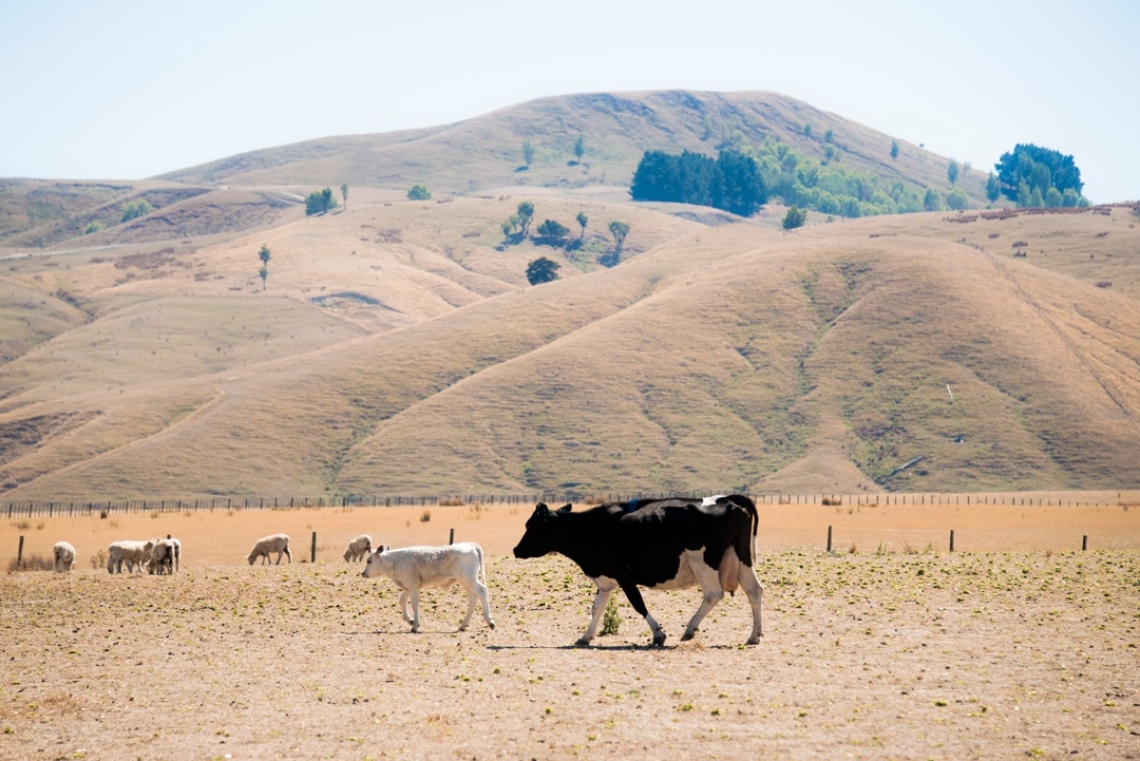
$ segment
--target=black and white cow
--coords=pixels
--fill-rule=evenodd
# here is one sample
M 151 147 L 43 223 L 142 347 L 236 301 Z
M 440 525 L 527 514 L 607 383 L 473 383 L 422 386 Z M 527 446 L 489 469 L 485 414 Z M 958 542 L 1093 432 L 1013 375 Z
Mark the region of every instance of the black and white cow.
M 576 643 L 582 647 L 591 643 L 612 592 L 620 586 L 635 610 L 644 617 L 651 630 L 654 645 L 663 645 L 667 635 L 649 614 L 638 586 L 654 589 L 682 589 L 698 583 L 704 592 L 703 602 L 689 623 L 682 640 L 691 640 L 707 613 L 728 593 L 742 586 L 751 606 L 754 626 L 746 644 L 757 644 L 761 635 L 761 602 L 763 588 L 752 567 L 758 516 L 754 503 L 742 494 L 695 500 L 678 499 L 646 500 L 606 504 L 575 514 L 569 504 L 555 511 L 540 502 L 526 524 L 526 532 L 513 551 L 516 558 L 534 558 L 557 551 L 574 561 L 597 586 L 590 625 Z

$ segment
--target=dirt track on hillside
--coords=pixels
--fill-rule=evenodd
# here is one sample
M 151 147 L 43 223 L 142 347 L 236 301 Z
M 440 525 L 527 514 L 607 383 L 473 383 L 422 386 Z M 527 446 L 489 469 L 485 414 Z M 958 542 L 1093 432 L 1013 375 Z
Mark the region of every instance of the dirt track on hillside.
M 812 551 L 764 553 L 757 568 L 765 586 L 765 637 L 757 648 L 743 648 L 749 619 L 744 597 L 729 598 L 710 615 L 696 641 L 681 644 L 678 637 L 700 598 L 696 590 L 646 594 L 647 604 L 671 636 L 665 649 L 647 648 L 648 630 L 623 600 L 621 631 L 587 650 L 569 647 L 586 625 L 591 590 L 578 569 L 557 556 L 526 562 L 492 553 L 487 566 L 496 631 L 475 617 L 470 632 L 455 632 L 465 600 L 457 589 L 425 594 L 422 634 L 412 636 L 398 616 L 393 584 L 359 577 L 360 566 L 334 562 L 266 567 L 194 565 L 172 577 L 114 576 L 88 568 L 65 575 L 32 572 L 0 576 L 0 620 L 4 646 L 0 669 L 0 758 L 117 758 L 693 758 L 824 758 L 1140 758 L 1140 671 L 1137 667 L 1140 556 L 1136 552 L 835 554 Z

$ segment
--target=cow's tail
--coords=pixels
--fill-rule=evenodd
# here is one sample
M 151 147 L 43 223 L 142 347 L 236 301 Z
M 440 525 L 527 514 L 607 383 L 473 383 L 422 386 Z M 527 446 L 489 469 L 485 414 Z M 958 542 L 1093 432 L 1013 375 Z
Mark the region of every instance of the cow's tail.
M 477 544 L 476 548 L 479 560 L 479 571 L 484 586 L 487 586 L 487 580 L 485 571 L 484 556 L 481 546 Z

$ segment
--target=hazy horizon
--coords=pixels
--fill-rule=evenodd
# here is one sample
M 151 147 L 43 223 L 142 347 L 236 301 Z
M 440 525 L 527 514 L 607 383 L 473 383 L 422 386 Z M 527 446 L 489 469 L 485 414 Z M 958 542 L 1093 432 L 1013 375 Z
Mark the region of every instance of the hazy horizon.
M 986 171 L 1017 142 L 1033 142 L 1074 156 L 1091 201 L 1108 202 L 1140 198 L 1140 148 L 1131 137 L 1140 112 L 1133 75 L 1140 69 L 1140 7 L 1106 0 L 1084 4 L 1079 12 L 1058 2 L 958 3 L 952 11 L 885 0 L 868 5 L 816 4 L 809 15 L 776 3 L 713 2 L 694 12 L 690 3 L 581 3 L 563 10 L 519 2 L 386 7 L 352 1 L 319 8 L 300 2 L 210 2 L 171 7 L 132 1 L 114 3 L 0 3 L 0 60 L 7 72 L 0 89 L 11 116 L 0 124 L 0 176 L 52 179 L 140 179 L 252 150 L 334 135 L 386 132 L 456 122 L 536 98 L 577 93 L 676 89 L 779 92 Z

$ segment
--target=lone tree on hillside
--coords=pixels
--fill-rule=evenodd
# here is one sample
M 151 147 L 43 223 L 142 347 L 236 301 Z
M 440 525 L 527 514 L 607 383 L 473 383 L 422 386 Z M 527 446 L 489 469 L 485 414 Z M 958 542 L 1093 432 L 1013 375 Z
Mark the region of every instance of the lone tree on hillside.
M 263 282 L 263 291 L 265 290 L 268 271 L 268 263 L 271 257 L 271 252 L 267 245 L 263 245 L 259 251 L 258 255 L 262 265 L 258 272 Z
M 534 149 L 529 140 L 523 142 L 522 149 L 524 161 L 524 164 L 528 169 L 534 160 Z
M 938 191 L 933 188 L 928 188 L 924 196 L 923 205 L 925 211 L 939 211 L 942 207 L 942 199 Z
M 580 134 L 575 143 L 573 151 L 577 162 L 580 163 L 584 155 L 585 148 L 584 143 L 584 136 Z
M 323 214 L 338 206 L 330 188 L 327 187 L 321 191 L 314 191 L 307 195 L 305 199 L 306 209 L 306 215 Z
M 890 152 L 890 156 L 893 160 L 897 160 L 899 153 L 899 147 L 897 141 L 893 139 L 891 145 Z
M 120 222 L 125 223 L 139 217 L 145 216 L 153 211 L 153 206 L 144 198 L 140 198 L 123 206 L 123 211 Z
M 948 179 L 951 185 L 955 185 L 959 175 L 960 169 L 957 161 L 953 158 L 951 158 L 948 165 L 947 174 Z
M 992 203 L 997 201 L 1001 192 L 1001 184 L 997 177 L 990 171 L 986 185 L 986 198 Z
M 615 241 L 615 253 L 620 256 L 624 242 L 630 230 L 630 224 L 620 221 L 610 221 L 608 228 Z
M 961 189 L 955 188 L 946 196 L 946 205 L 952 210 L 961 211 L 969 208 L 969 198 Z
M 556 271 L 561 268 L 558 263 L 551 260 L 545 257 L 541 257 L 528 263 L 526 274 L 528 281 L 531 285 L 536 285 L 553 281 L 560 278 Z
M 807 216 L 807 211 L 796 206 L 792 206 L 788 210 L 785 216 L 782 224 L 784 230 L 791 230 L 801 227 L 805 224 Z
M 347 208 L 347 200 L 349 192 L 349 188 L 347 183 L 342 183 L 340 188 L 342 195 L 345 210 Z
M 410 200 L 428 200 L 432 197 L 430 192 L 426 186 L 421 184 L 414 184 L 407 192 L 407 198 Z
M 584 211 L 580 211 L 576 216 L 576 220 L 580 226 L 581 230 L 579 240 L 583 239 L 585 230 L 588 224 L 588 216 Z

